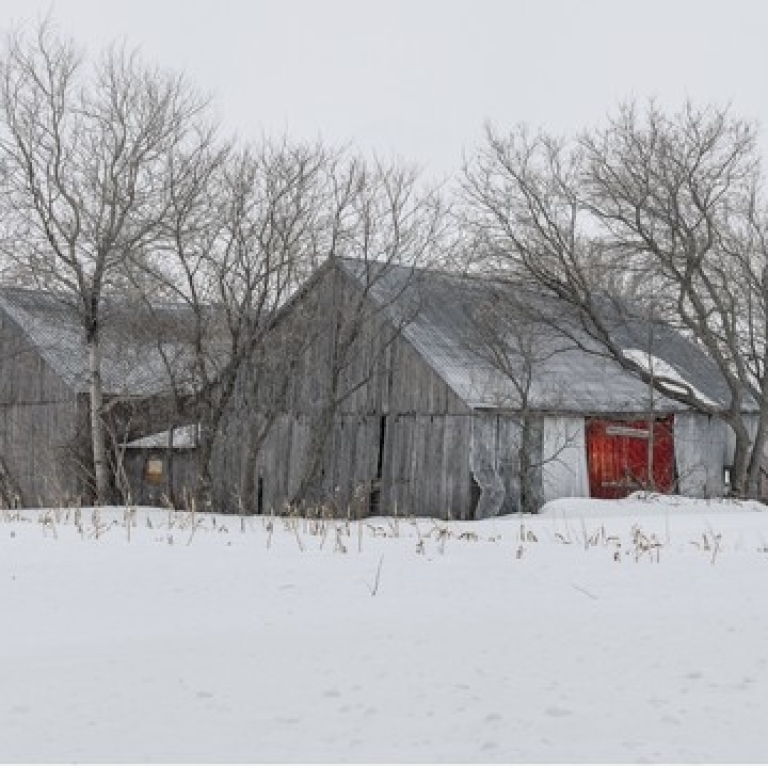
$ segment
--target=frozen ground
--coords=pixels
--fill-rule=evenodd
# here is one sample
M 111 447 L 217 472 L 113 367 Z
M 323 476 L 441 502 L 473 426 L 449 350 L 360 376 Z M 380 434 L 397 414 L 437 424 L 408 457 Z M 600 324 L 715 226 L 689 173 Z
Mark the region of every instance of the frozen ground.
M 102 510 L 100 524 L 89 511 L 38 512 L 0 513 L 0 762 L 464 762 L 768 762 L 768 509 L 759 505 L 709 504 L 657 499 L 620 502 L 565 500 L 548 506 L 540 517 L 460 525 L 404 520 L 325 525 L 278 520 L 226 518 L 192 517 L 139 508 L 129 535 L 125 509 Z

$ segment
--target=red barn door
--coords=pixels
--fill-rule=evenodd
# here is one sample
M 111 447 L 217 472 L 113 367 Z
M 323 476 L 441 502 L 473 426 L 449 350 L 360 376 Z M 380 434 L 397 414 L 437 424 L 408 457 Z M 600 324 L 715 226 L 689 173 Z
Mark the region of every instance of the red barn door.
M 652 443 L 648 420 L 623 421 L 591 420 L 587 421 L 587 451 L 590 491 L 591 497 L 613 499 L 622 498 L 635 491 L 644 489 L 667 493 L 674 489 L 674 463 L 673 416 L 653 421 Z

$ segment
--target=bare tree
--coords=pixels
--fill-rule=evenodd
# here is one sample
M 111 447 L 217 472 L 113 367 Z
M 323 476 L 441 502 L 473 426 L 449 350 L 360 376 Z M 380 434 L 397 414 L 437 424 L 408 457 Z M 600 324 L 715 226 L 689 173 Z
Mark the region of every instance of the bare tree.
M 588 212 L 600 226 L 603 246 L 620 255 L 655 288 L 668 317 L 699 342 L 716 363 L 732 397 L 725 419 L 737 435 L 732 484 L 737 494 L 756 496 L 766 434 L 768 411 L 765 332 L 765 208 L 755 126 L 731 117 L 727 110 L 713 108 L 697 109 L 688 103 L 679 114 L 668 116 L 652 104 L 643 114 L 633 106 L 624 107 L 606 130 L 581 138 L 584 161 L 583 196 Z M 760 408 L 757 433 L 752 435 L 743 413 L 750 400 Z
M 737 435 L 732 487 L 736 493 L 754 495 L 765 437 L 764 418 L 753 441 L 744 409 L 753 398 L 765 412 L 764 277 L 764 218 L 754 128 L 717 109 L 696 110 L 689 105 L 678 115 L 669 118 L 652 105 L 642 117 L 634 107 L 625 107 L 605 131 L 587 134 L 570 144 L 543 134 L 532 136 L 523 129 L 503 137 L 488 129 L 485 145 L 465 171 L 464 188 L 469 223 L 494 267 L 532 281 L 576 309 L 580 326 L 601 344 L 603 351 L 666 396 L 723 419 Z M 729 393 L 729 403 L 716 403 L 690 387 L 655 374 L 626 349 L 626 332 L 636 322 L 647 323 L 652 314 L 692 336 L 715 362 Z
M 350 259 L 350 281 L 335 281 L 329 305 L 320 308 L 321 313 L 330 311 L 331 317 L 317 318 L 316 328 L 330 329 L 327 368 L 319 407 L 314 416 L 301 478 L 293 495 L 292 503 L 316 501 L 322 493 L 320 473 L 334 422 L 343 404 L 367 383 L 389 349 L 418 311 L 418 289 L 414 290 L 414 267 L 431 265 L 441 257 L 441 244 L 445 242 L 448 221 L 445 203 L 438 191 L 422 184 L 418 169 L 397 164 L 387 165 L 379 161 L 367 162 L 357 156 L 332 167 L 327 260 Z M 391 281 L 390 267 L 404 267 L 399 280 Z
M 265 359 L 265 337 L 273 325 L 275 313 L 297 289 L 320 258 L 326 188 L 325 175 L 330 156 L 321 145 L 292 144 L 285 140 L 244 148 L 218 148 L 213 144 L 180 162 L 171 179 L 171 214 L 165 222 L 163 245 L 154 258 L 153 279 L 163 286 L 163 293 L 187 309 L 192 325 L 192 355 L 189 363 L 200 434 L 196 499 L 201 508 L 210 508 L 213 493 L 212 460 L 218 434 L 233 401 L 238 381 L 252 367 L 259 382 L 268 364 Z
M 496 396 L 496 405 L 514 422 L 517 431 L 514 449 L 517 464 L 515 468 L 518 481 L 518 511 L 522 513 L 536 513 L 541 505 L 541 474 L 545 465 L 558 460 L 568 442 L 567 438 L 556 450 L 545 453 L 542 444 L 541 420 L 542 414 L 553 409 L 562 397 L 562 381 L 553 380 L 550 363 L 560 355 L 574 348 L 574 344 L 557 329 L 559 319 L 539 308 L 542 298 L 518 286 L 504 285 L 487 291 L 488 297 L 472 308 L 471 317 L 473 325 L 471 352 L 503 377 L 507 385 Z
M 3 183 L 5 224 L 16 278 L 55 292 L 78 313 L 89 355 L 90 385 L 90 430 L 97 501 L 107 502 L 110 486 L 103 415 L 102 358 L 101 338 L 105 321 L 105 297 L 126 286 L 125 263 L 154 248 L 168 210 L 167 168 L 169 155 L 187 140 L 189 129 L 205 105 L 182 79 L 144 66 L 136 55 L 118 48 L 108 50 L 94 67 L 88 67 L 74 44 L 57 36 L 47 20 L 30 41 L 19 34 L 9 36 L 0 66 L 0 152 L 5 173 Z
M 317 267 L 331 260 L 352 256 L 371 266 L 364 276 L 364 297 L 337 294 L 332 304 L 332 346 L 329 353 L 330 378 L 324 402 L 313 424 L 301 495 L 314 480 L 338 405 L 362 384 L 349 385 L 344 373 L 352 363 L 350 352 L 365 322 L 378 312 L 371 309 L 370 292 L 381 277 L 376 268 L 385 263 L 412 263 L 425 258 L 438 233 L 442 214 L 434 192 L 420 192 L 418 174 L 413 170 L 368 163 L 318 144 L 311 145 L 281 141 L 264 141 L 257 146 L 216 150 L 214 146 L 180 164 L 172 182 L 173 215 L 169 220 L 164 247 L 155 261 L 154 279 L 165 285 L 164 294 L 186 306 L 194 320 L 194 357 L 192 368 L 200 431 L 197 502 L 205 508 L 212 503 L 214 482 L 211 472 L 216 444 L 235 423 L 242 438 L 242 470 L 236 493 L 241 509 L 253 507 L 255 489 L 253 467 L 259 450 L 277 416 L 284 411 L 296 363 L 304 351 L 328 325 L 328 318 L 306 317 L 290 326 L 281 323 L 281 310 L 300 290 Z

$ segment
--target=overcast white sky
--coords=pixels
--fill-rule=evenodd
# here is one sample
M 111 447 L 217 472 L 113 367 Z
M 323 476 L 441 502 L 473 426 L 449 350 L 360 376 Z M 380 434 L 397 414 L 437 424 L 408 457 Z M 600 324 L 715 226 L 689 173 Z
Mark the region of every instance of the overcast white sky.
M 439 176 L 459 169 L 463 152 L 477 143 L 486 120 L 503 129 L 521 122 L 565 133 L 600 122 L 621 99 L 656 97 L 665 105 L 676 106 L 689 96 L 698 102 L 730 103 L 736 114 L 758 120 L 768 129 L 768 1 L 759 0 L 119 0 L 0 0 L 2 25 L 32 24 L 50 9 L 62 30 L 94 52 L 115 39 L 140 47 L 147 59 L 182 71 L 214 96 L 221 119 L 244 136 L 286 132 L 301 139 L 321 136 L 334 143 L 353 141 L 362 149 L 411 159 Z

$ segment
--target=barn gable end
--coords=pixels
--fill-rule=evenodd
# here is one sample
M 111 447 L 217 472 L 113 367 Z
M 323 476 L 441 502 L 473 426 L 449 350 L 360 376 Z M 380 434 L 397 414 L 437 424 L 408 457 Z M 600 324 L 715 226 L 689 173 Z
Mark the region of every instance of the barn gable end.
M 471 411 L 404 337 L 400 322 L 390 316 L 387 305 L 378 304 L 369 285 L 361 285 L 342 269 L 327 268 L 283 315 L 274 334 L 273 348 L 279 356 L 298 343 L 299 352 L 287 380 L 285 395 L 276 410 L 269 410 L 275 401 L 266 400 L 248 419 L 236 407 L 223 433 L 217 456 L 217 474 L 221 496 L 234 508 L 245 503 L 237 495 L 247 473 L 252 473 L 247 484 L 251 489 L 247 508 L 258 512 L 281 511 L 305 485 L 302 501 L 331 504 L 342 515 L 349 508 L 365 514 L 381 512 L 415 513 L 426 506 L 445 510 L 443 516 L 463 514 L 469 505 L 470 486 L 466 455 L 468 449 Z M 316 451 L 317 433 L 330 401 L 334 376 L 338 402 L 313 476 L 308 478 L 308 468 Z M 249 465 L 243 447 L 268 419 L 272 422 L 266 438 Z

